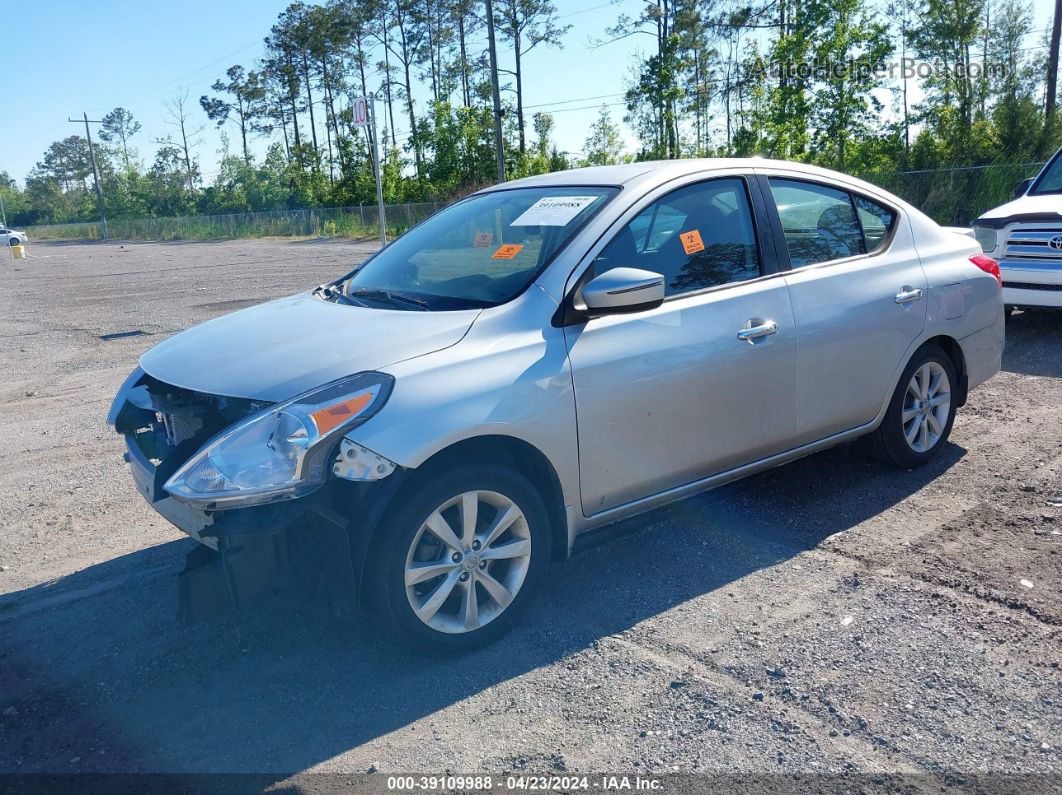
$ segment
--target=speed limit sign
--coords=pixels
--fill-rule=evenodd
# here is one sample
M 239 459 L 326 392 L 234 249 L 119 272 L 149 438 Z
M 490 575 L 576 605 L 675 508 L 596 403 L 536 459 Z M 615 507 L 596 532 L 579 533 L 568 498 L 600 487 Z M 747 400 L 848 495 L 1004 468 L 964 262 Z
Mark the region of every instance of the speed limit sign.
M 353 126 L 360 127 L 366 126 L 369 122 L 368 101 L 366 97 L 358 97 L 353 99 L 351 108 L 352 112 L 352 122 Z

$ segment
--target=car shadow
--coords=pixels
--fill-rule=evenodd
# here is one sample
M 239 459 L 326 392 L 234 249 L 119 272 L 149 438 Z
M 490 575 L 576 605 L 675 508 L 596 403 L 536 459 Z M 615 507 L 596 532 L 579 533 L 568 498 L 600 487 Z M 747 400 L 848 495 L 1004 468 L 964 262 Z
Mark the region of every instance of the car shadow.
M 175 576 L 192 541 L 173 541 L 95 565 L 64 578 L 0 597 L 0 710 L 3 714 L 0 772 L 257 772 L 280 778 L 301 771 L 399 729 L 428 742 L 432 729 L 420 722 L 452 704 L 593 645 L 597 641 L 767 567 L 777 565 L 878 514 L 917 491 L 963 458 L 966 450 L 952 443 L 925 469 L 903 472 L 866 462 L 845 445 L 616 525 L 588 539 L 570 560 L 553 568 L 551 582 L 520 625 L 503 640 L 462 660 L 458 677 L 452 661 L 424 660 L 379 643 L 367 621 L 340 622 L 312 606 L 284 606 L 231 621 L 184 627 L 175 623 Z
M 1062 309 L 1026 309 L 1016 311 L 1008 316 L 1006 323 L 1006 343 L 1002 363 L 1002 370 L 1022 374 L 1055 377 L 1062 377 Z

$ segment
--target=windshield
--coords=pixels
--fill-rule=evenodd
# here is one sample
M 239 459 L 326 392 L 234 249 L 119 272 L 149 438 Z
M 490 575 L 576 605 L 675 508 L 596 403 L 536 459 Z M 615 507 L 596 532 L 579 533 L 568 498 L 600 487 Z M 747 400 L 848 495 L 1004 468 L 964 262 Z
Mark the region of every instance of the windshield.
M 1062 148 L 1055 155 L 1052 160 L 1044 170 L 1030 191 L 1030 195 L 1037 195 L 1062 193 Z
M 367 305 L 410 310 L 443 310 L 494 306 L 506 302 L 524 290 L 579 229 L 619 191 L 612 187 L 536 187 L 496 191 L 475 196 L 445 209 L 394 241 L 338 285 L 350 299 Z

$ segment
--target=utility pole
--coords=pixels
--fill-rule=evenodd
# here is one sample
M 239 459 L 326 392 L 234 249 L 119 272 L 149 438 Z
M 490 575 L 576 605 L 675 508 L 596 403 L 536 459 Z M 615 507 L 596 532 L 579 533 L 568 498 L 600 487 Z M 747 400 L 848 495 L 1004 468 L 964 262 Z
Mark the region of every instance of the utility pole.
M 493 101 L 494 123 L 494 132 L 497 167 L 497 178 L 499 183 L 505 182 L 505 168 L 502 129 L 502 118 L 495 37 L 492 0 L 485 0 L 489 47 Z
M 1056 110 L 1057 81 L 1059 66 L 1060 36 L 1062 38 L 1062 0 L 1055 0 L 1053 22 L 1048 63 L 1047 83 L 1046 88 L 1047 93 L 1045 108 L 1045 126 L 1049 135 L 1053 133 Z
M 102 240 L 108 240 L 108 234 L 103 195 L 101 187 L 100 177 L 94 152 L 90 131 L 89 124 L 94 123 L 102 124 L 101 120 L 88 120 L 87 113 L 83 113 L 83 119 L 93 172 L 94 182 L 98 211 L 100 215 L 102 226 Z M 80 123 L 81 120 L 72 119 L 68 118 L 68 122 L 76 123 Z

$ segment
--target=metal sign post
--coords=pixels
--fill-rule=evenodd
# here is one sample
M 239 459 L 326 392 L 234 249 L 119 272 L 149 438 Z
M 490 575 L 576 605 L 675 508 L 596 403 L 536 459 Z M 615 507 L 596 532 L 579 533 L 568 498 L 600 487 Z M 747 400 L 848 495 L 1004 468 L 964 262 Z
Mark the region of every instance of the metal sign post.
M 352 114 L 354 126 L 366 128 L 371 141 L 377 197 L 379 232 L 382 247 L 387 245 L 386 232 L 386 218 L 382 186 L 382 166 L 380 161 L 374 96 L 354 98 L 352 102 Z

